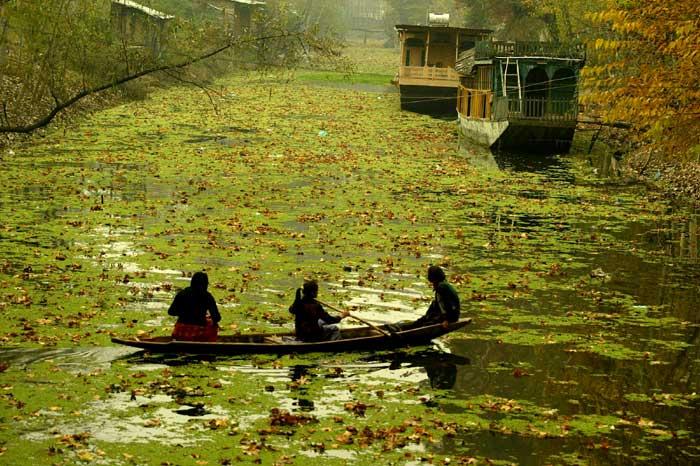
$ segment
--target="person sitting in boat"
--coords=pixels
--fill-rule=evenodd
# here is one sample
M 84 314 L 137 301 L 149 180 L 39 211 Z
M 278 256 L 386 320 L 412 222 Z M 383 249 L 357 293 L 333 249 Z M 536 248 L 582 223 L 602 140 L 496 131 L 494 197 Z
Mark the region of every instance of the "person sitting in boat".
M 168 314 L 179 317 L 172 332 L 172 337 L 177 340 L 213 342 L 218 338 L 218 324 L 221 319 L 214 297 L 207 291 L 208 285 L 208 275 L 203 272 L 197 272 L 192 275 L 190 286 L 178 292 L 168 310 Z
M 460 315 L 460 303 L 458 294 L 452 285 L 447 282 L 445 273 L 440 266 L 430 266 L 427 273 L 427 277 L 432 286 L 435 293 L 434 298 L 425 314 L 415 321 L 407 325 L 402 326 L 404 330 L 437 324 L 447 325 L 458 320 Z
M 340 317 L 330 316 L 316 300 L 318 293 L 318 283 L 314 280 L 304 282 L 303 289 L 297 289 L 295 300 L 288 310 L 295 315 L 295 330 L 297 339 L 306 342 L 312 342 L 330 340 L 336 340 L 340 338 L 340 331 L 337 324 L 348 315 L 348 311 L 343 311 Z

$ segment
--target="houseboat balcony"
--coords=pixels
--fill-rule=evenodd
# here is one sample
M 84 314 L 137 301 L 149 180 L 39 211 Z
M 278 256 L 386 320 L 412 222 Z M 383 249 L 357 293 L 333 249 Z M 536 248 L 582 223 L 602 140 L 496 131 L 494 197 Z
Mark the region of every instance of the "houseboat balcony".
M 459 84 L 459 75 L 454 68 L 448 67 L 416 66 L 401 66 L 399 69 L 399 85 L 422 86 L 445 87 L 452 87 L 457 88 Z

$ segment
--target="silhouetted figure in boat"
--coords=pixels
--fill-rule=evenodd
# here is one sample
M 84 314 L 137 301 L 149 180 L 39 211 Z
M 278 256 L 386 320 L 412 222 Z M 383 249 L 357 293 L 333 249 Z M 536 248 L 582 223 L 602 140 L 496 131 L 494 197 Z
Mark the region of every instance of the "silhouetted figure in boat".
M 460 304 L 459 297 L 454 287 L 447 282 L 445 272 L 438 266 L 430 266 L 427 273 L 427 277 L 435 292 L 434 298 L 424 316 L 409 324 L 402 325 L 402 329 L 412 329 L 429 325 L 440 324 L 446 327 L 449 323 L 459 321 L 460 311 Z
M 221 319 L 214 297 L 207 291 L 208 285 L 208 275 L 203 272 L 197 272 L 192 275 L 190 286 L 177 293 L 168 311 L 169 315 L 178 317 L 172 335 L 173 339 L 188 341 L 200 341 L 211 342 L 216 341 L 218 334 L 218 324 Z
M 336 340 L 340 338 L 340 331 L 337 324 L 348 315 L 347 311 L 342 312 L 340 317 L 330 316 L 316 300 L 318 293 L 318 285 L 315 280 L 304 282 L 303 289 L 297 289 L 295 300 L 288 310 L 295 315 L 295 330 L 297 339 L 306 342 L 313 342 L 329 340 Z

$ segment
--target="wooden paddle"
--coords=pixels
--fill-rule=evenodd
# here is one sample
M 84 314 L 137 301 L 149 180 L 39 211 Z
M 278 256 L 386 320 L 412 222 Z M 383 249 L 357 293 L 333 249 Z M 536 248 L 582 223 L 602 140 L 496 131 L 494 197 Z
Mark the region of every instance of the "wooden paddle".
M 367 321 L 356 316 L 348 312 L 348 316 L 368 326 L 384 335 L 384 336 L 391 337 L 392 335 L 388 332 Z M 336 311 L 342 313 L 343 311 L 329 304 L 323 302 L 317 299 L 315 300 L 322 305 Z

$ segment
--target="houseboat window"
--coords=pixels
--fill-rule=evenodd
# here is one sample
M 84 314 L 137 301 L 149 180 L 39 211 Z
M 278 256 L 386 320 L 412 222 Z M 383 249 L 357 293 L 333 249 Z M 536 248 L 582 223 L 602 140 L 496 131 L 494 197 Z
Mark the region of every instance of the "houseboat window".
M 417 38 L 407 38 L 405 42 L 406 47 L 424 47 L 425 43 L 423 39 Z
M 403 66 L 425 66 L 425 43 L 422 39 L 418 38 L 408 38 L 405 42 L 405 47 L 406 53 L 404 63 L 406 64 Z
M 410 48 L 406 49 L 405 66 L 425 66 L 425 60 L 426 50 L 418 48 Z
M 551 106 L 551 112 L 558 114 L 563 114 L 570 113 L 575 107 L 575 102 L 577 86 L 577 79 L 574 71 L 570 68 L 560 68 L 553 75 L 550 88 Z
M 549 78 L 545 70 L 540 67 L 534 67 L 528 73 L 525 82 L 525 106 L 524 111 L 526 117 L 544 117 L 549 89 Z
M 431 38 L 431 42 L 437 44 L 439 43 L 446 44 L 450 42 L 450 35 L 446 33 L 434 33 Z
M 461 41 L 459 45 L 459 52 L 460 52 L 471 49 L 475 47 L 475 42 L 473 41 Z

